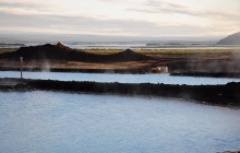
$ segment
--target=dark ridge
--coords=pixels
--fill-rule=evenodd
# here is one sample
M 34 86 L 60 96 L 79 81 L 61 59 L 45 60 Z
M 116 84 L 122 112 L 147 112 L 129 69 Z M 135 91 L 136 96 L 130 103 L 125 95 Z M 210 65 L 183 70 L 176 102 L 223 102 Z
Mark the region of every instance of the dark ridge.
M 227 36 L 228 37 L 221 39 L 218 43 L 217 41 L 217 45 L 240 45 L 240 32 L 234 34 Z
M 75 52 L 74 50 L 61 44 L 61 43 L 56 44 L 58 45 L 44 44 L 46 45 L 37 46 L 23 47 L 19 48 L 16 52 L 6 53 L 1 55 L 0 58 L 3 59 L 8 59 L 19 60 L 19 57 L 23 57 L 25 61 L 26 60 L 32 60 L 57 59 L 64 59 L 67 55 L 71 53 L 71 54 Z
M 27 80 L 13 79 L 9 81 L 15 82 L 19 82 L 14 86 L 10 86 L 6 87 L 6 85 L 2 86 L 0 84 L 0 90 L 35 90 L 33 89 L 42 90 L 62 91 L 71 92 L 84 92 L 89 93 L 116 94 L 139 95 L 157 96 L 164 97 L 173 97 L 178 98 L 189 99 L 197 101 L 201 103 L 216 105 L 229 106 L 229 105 L 234 106 L 240 106 L 240 83 L 234 83 L 236 82 L 229 83 L 225 85 L 198 85 L 194 86 L 188 85 L 177 85 L 157 84 L 143 83 L 139 84 L 119 83 L 107 83 L 87 82 L 65 81 L 41 80 Z M 0 83 L 2 82 L 6 82 L 6 79 L 0 79 Z
M 110 55 L 105 55 L 107 59 L 108 58 L 109 61 L 117 61 L 122 59 L 124 61 L 139 61 L 150 60 L 154 60 L 154 58 L 146 56 L 142 54 L 137 53 L 130 49 L 126 49 L 125 51 Z
M 196 76 L 200 77 L 198 76 L 203 77 L 213 77 L 217 78 L 219 77 L 234 78 L 238 78 L 240 77 L 240 73 L 238 72 L 174 72 L 170 73 L 170 75 L 177 76 Z
M 129 49 L 119 53 L 107 55 L 99 55 L 95 54 L 87 53 L 82 50 L 76 50 L 65 46 L 59 42 L 55 45 L 47 44 L 39 46 L 22 47 L 20 48 L 15 52 L 7 53 L 0 55 L 0 59 L 4 59 L 19 60 L 19 57 L 23 57 L 25 61 L 26 60 L 55 60 L 74 61 L 95 62 L 103 62 L 132 61 L 154 60 L 154 58 L 143 55 L 135 52 Z
M 72 50 L 72 49 L 66 46 L 65 46 L 60 42 L 58 42 L 56 46 L 57 47 L 60 49 L 67 50 Z

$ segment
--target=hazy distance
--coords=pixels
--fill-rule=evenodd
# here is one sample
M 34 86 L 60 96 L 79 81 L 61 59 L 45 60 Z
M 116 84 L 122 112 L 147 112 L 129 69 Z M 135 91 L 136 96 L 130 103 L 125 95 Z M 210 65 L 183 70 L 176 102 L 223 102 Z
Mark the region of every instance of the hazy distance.
M 1 39 L 21 41 L 31 41 L 35 40 L 40 41 L 44 40 L 49 41 L 61 40 L 70 41 L 74 39 L 78 41 L 117 41 L 162 40 L 177 40 L 216 41 L 228 35 L 238 32 L 240 25 L 239 15 L 240 5 L 240 0 L 177 0 L 93 0 L 89 1 L 63 0 L 43 0 L 39 1 L 21 0 L 0 0 L 0 29 Z
M 208 43 L 215 43 L 220 39 L 223 37 L 149 37 L 119 36 L 112 36 L 92 35 L 72 35 L 52 34 L 45 35 L 43 34 L 0 34 L 0 42 L 3 43 L 51 43 L 55 43 L 59 41 L 67 43 L 119 43 L 152 43 L 157 42 L 155 43 L 166 42 L 189 42 Z

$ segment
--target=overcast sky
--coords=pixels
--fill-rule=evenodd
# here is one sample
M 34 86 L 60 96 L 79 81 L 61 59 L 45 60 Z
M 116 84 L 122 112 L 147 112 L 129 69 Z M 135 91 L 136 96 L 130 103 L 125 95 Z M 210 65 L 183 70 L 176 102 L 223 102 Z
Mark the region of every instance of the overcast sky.
M 31 33 L 54 34 L 85 34 L 104 35 L 127 36 L 146 36 L 150 37 L 173 36 L 217 36 L 226 35 L 240 31 L 240 0 L 37 0 L 0 0 L 0 33 Z

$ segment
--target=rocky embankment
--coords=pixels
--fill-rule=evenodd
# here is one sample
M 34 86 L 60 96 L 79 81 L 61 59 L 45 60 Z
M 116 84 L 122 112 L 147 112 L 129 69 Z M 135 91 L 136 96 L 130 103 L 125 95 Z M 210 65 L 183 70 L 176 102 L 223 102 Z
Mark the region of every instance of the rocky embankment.
M 113 83 L 107 83 L 87 82 L 63 81 L 41 80 L 26 80 L 12 79 L 13 82 L 18 82 L 14 85 L 9 85 L 0 86 L 0 90 L 4 91 L 23 90 L 47 90 L 56 91 L 79 92 L 91 93 L 112 94 L 139 95 L 155 96 L 166 97 L 170 97 L 188 99 L 194 100 L 203 103 L 214 105 L 221 105 L 228 106 L 226 105 L 240 106 L 240 83 L 229 83 L 225 85 L 200 85 L 196 86 L 184 85 L 178 85 L 156 84 L 145 83 L 139 84 Z M 0 82 L 4 82 L 7 80 L 1 79 Z
M 226 152 L 221 152 L 224 153 L 240 153 L 240 151 L 224 151 Z M 219 151 L 218 153 L 220 153 Z
M 200 77 L 198 76 L 203 77 L 213 77 L 217 78 L 221 77 L 232 78 L 239 78 L 240 76 L 240 72 L 173 72 L 171 73 L 170 74 L 170 75 L 175 76 L 195 76 L 195 77 L 197 76 Z

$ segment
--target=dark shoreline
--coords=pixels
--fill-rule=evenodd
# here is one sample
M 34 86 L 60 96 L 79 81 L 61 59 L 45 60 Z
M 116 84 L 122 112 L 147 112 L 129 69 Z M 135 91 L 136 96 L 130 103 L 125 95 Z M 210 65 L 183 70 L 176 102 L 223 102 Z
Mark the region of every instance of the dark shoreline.
M 175 76 L 186 76 L 201 77 L 209 77 L 222 78 L 220 77 L 229 78 L 240 78 L 240 72 L 174 72 L 170 73 L 170 75 Z
M 179 98 L 198 101 L 197 102 L 211 105 L 232 106 L 240 106 L 240 83 L 231 82 L 225 85 L 199 85 L 195 86 L 187 85 L 177 85 L 157 84 L 143 83 L 139 84 L 119 83 L 107 83 L 87 82 L 65 81 L 42 80 L 16 79 L 8 79 L 0 79 L 0 83 L 1 82 L 6 84 L 0 85 L 0 91 L 23 91 L 42 90 L 53 91 L 76 92 L 94 93 L 105 94 L 111 94 L 134 95 L 153 96 Z M 9 84 L 8 86 L 5 82 L 15 82 L 15 85 Z

